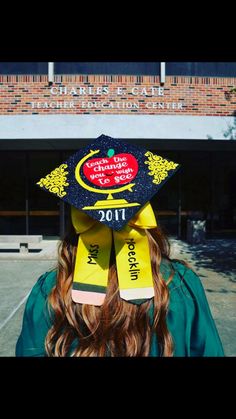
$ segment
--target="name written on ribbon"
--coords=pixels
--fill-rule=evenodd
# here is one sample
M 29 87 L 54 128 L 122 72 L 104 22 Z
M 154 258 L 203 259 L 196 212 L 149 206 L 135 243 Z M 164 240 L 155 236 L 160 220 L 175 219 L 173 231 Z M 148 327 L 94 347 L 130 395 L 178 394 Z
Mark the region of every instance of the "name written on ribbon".
M 140 269 L 138 269 L 139 262 L 137 262 L 135 247 L 136 243 L 134 239 L 132 238 L 131 238 L 126 239 L 126 240 L 128 247 L 129 250 L 128 255 L 129 258 L 128 259 L 129 266 L 130 278 L 132 280 L 136 280 L 138 279 L 138 275 L 140 271 Z

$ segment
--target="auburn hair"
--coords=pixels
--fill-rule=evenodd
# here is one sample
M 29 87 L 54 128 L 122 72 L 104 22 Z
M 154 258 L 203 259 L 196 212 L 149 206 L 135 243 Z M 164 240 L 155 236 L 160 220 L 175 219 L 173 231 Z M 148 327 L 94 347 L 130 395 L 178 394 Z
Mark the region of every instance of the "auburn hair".
M 172 268 L 169 280 L 164 280 L 160 271 L 160 266 L 162 258 L 170 259 L 170 246 L 167 238 L 160 227 L 146 231 L 149 244 L 155 296 L 139 306 L 120 299 L 114 252 L 112 248 L 109 272 L 107 292 L 103 305 L 99 307 L 86 304 L 79 304 L 72 301 L 71 292 L 77 247 L 78 237 L 71 223 L 67 234 L 59 244 L 58 253 L 57 281 L 48 298 L 49 309 L 52 314 L 52 325 L 46 337 L 45 344 L 47 355 L 51 357 L 63 357 L 67 356 L 78 357 L 102 357 L 106 356 L 119 357 L 144 357 L 149 355 L 152 335 L 156 333 L 160 356 L 173 356 L 174 347 L 172 338 L 167 326 L 167 317 L 169 301 L 169 294 L 168 285 L 175 274 Z M 149 313 L 152 303 L 154 315 L 152 320 Z

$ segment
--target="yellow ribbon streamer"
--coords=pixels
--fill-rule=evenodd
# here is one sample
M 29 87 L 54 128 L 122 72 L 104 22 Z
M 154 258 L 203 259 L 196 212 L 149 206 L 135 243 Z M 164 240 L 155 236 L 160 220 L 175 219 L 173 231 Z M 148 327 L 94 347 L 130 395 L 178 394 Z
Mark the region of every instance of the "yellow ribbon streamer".
M 90 217 L 85 213 L 71 206 L 71 213 L 72 223 L 76 231 L 79 235 L 74 273 L 72 292 L 72 297 L 73 301 L 80 303 L 98 305 L 102 305 L 106 295 L 106 290 L 108 277 L 110 256 L 112 241 L 112 233 L 110 228 L 95 220 Z
M 153 228 L 157 226 L 155 216 L 149 201 L 128 223 L 121 231 L 113 231 L 105 225 L 89 217 L 86 213 L 71 206 L 71 212 L 72 222 L 75 229 L 79 235 L 73 282 L 72 293 L 72 299 L 76 302 L 95 305 L 102 305 L 105 298 L 108 278 L 110 256 L 112 244 L 112 231 L 114 240 L 120 295 L 123 299 L 139 304 L 145 300 L 154 296 L 154 292 L 149 248 L 148 239 L 144 230 Z

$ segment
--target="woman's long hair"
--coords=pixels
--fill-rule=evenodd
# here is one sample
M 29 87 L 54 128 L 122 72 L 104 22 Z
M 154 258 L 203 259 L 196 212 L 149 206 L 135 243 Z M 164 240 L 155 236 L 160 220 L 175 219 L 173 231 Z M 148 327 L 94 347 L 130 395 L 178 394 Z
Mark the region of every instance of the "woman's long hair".
M 174 275 L 173 269 L 167 281 L 163 279 L 159 269 L 162 257 L 169 259 L 170 253 L 170 248 L 168 240 L 160 228 L 146 230 L 149 243 L 155 294 L 154 298 L 140 305 L 136 305 L 120 299 L 114 252 L 112 252 L 106 297 L 102 306 L 98 307 L 86 304 L 80 304 L 72 302 L 71 293 L 78 237 L 71 224 L 67 236 L 60 242 L 57 275 L 57 281 L 48 298 L 49 308 L 52 312 L 53 324 L 47 335 L 45 345 L 48 356 L 62 357 L 67 356 L 121 356 L 148 356 L 150 351 L 151 337 L 156 333 L 160 356 L 173 356 L 173 342 L 166 323 L 169 301 L 169 294 L 168 285 Z M 154 315 L 152 324 L 148 311 L 154 303 Z

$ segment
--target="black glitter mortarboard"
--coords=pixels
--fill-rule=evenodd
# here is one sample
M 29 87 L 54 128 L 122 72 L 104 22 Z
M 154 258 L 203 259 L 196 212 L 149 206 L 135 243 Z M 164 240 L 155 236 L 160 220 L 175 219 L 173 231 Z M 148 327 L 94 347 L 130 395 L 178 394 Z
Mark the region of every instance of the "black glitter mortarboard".
M 123 142 L 105 135 L 101 135 L 89 145 L 81 149 L 37 183 L 41 188 L 54 194 L 76 208 L 84 211 L 90 216 L 116 230 L 120 230 L 153 196 L 178 169 L 179 164 L 164 158 L 141 147 Z

